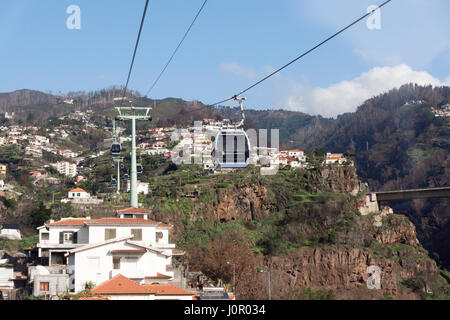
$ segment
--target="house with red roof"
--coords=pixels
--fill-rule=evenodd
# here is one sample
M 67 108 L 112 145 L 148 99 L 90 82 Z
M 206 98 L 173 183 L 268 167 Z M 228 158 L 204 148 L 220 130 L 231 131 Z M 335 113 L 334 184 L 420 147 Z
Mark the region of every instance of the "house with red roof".
M 79 292 L 85 289 L 87 283 L 99 284 L 110 279 L 119 273 L 135 281 L 141 281 L 147 283 L 152 280 L 163 279 L 167 281 L 173 280 L 172 258 L 183 254 L 179 251 L 173 251 L 176 245 L 169 242 L 169 230 L 174 226 L 148 219 L 151 211 L 140 208 L 131 207 L 117 211 L 117 218 L 102 218 L 98 219 L 84 218 L 64 218 L 58 221 L 51 220 L 43 226 L 37 228 L 39 232 L 38 255 L 48 266 L 64 266 L 69 274 L 69 291 L 74 292 Z
M 68 196 L 66 199 L 62 199 L 61 202 L 65 203 L 70 202 L 80 204 L 99 204 L 103 202 L 103 199 L 100 199 L 96 197 L 92 197 L 88 192 L 81 188 L 77 188 L 73 189 L 68 192 Z
M 89 198 L 91 197 L 89 193 L 83 189 L 81 188 L 77 188 L 70 190 L 68 193 L 68 199 L 76 199 Z
M 346 162 L 347 160 L 342 153 L 328 153 L 326 154 L 325 163 L 328 164 L 342 164 Z
M 90 299 L 128 300 L 192 300 L 195 295 L 195 292 L 189 291 L 172 284 L 140 284 L 121 274 L 118 274 L 93 288 L 89 293 L 99 297 Z
M 297 159 L 298 160 L 303 162 L 306 161 L 306 158 L 303 150 L 294 149 L 292 150 L 284 150 L 280 152 L 281 154 L 282 155 L 292 157 Z

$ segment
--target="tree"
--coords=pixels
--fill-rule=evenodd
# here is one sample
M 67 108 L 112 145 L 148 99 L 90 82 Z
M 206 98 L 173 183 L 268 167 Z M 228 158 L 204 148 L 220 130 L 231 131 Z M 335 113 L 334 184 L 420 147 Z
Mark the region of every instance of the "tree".
M 50 219 L 52 212 L 50 209 L 46 208 L 46 207 L 42 201 L 40 201 L 35 209 L 33 209 L 30 215 L 31 220 L 31 224 L 35 227 L 38 227 L 42 225 L 48 220 Z
M 236 292 L 240 299 L 256 299 L 260 298 L 261 292 L 260 283 L 257 279 L 257 263 L 249 242 L 243 231 L 232 231 L 221 235 L 215 239 L 210 241 L 205 249 L 201 249 L 197 247 L 190 250 L 190 259 L 193 268 L 201 271 L 208 277 L 214 281 L 223 282 L 232 284 L 235 276 Z

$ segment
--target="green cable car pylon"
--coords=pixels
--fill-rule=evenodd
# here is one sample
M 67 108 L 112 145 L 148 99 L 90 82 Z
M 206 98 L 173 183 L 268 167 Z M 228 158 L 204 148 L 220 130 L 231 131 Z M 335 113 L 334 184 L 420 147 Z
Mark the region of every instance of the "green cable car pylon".
M 131 172 L 130 199 L 130 206 L 133 207 L 138 208 L 137 178 L 136 146 L 136 120 L 147 121 L 151 121 L 151 116 L 149 115 L 150 107 L 132 107 L 115 107 L 119 114 L 118 119 L 124 121 L 131 120 L 132 126 L 132 139 L 131 162 Z

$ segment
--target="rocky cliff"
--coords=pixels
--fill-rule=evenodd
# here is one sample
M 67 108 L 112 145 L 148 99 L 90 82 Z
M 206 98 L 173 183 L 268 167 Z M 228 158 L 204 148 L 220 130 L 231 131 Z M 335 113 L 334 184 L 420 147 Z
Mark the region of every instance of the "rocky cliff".
M 267 292 L 267 282 L 256 276 L 260 268 L 271 271 L 273 297 L 280 299 L 293 296 L 292 291 L 305 287 L 315 290 L 331 290 L 336 299 L 381 299 L 387 297 L 417 299 L 449 293 L 447 283 L 440 275 L 441 271 L 418 241 L 415 227 L 406 216 L 395 214 L 391 208 L 385 207 L 380 211 L 361 215 L 359 209 L 364 203 L 364 195 L 368 190 L 367 186 L 360 181 L 353 167 L 349 166 L 316 168 L 311 170 L 281 170 L 276 176 L 261 176 L 250 171 L 245 171 L 235 174 L 215 177 L 215 181 L 199 191 L 198 196 L 189 200 L 193 209 L 183 213 L 178 210 L 154 211 L 158 217 L 175 224 L 175 230 L 181 230 L 174 235 L 179 245 L 187 249 L 187 261 L 210 277 L 213 282 L 230 283 L 230 269 L 219 260 L 210 257 L 235 256 L 236 268 L 246 270 L 245 278 L 238 280 L 246 283 L 241 298 L 264 298 L 263 292 Z M 228 242 L 239 243 L 252 252 L 241 258 L 238 252 L 229 253 Z

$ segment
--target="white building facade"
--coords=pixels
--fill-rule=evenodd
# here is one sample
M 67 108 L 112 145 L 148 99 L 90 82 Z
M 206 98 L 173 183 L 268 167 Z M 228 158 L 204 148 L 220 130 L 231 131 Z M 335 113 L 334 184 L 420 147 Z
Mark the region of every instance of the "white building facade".
M 174 276 L 171 270 L 172 258 L 172 250 L 176 246 L 169 243 L 169 231 L 173 226 L 142 218 L 111 218 L 93 219 L 85 218 L 81 219 L 69 218 L 47 224 L 38 228 L 40 240 L 37 246 L 40 258 L 48 258 L 48 266 L 59 265 L 66 265 L 69 276 L 69 289 L 73 292 L 78 292 L 84 290 L 87 284 L 91 282 L 95 285 L 110 279 L 119 273 L 138 282 L 143 281 L 147 277 L 154 277 L 160 274 L 170 277 Z M 134 208 L 136 212 L 135 216 L 139 216 L 138 209 Z

